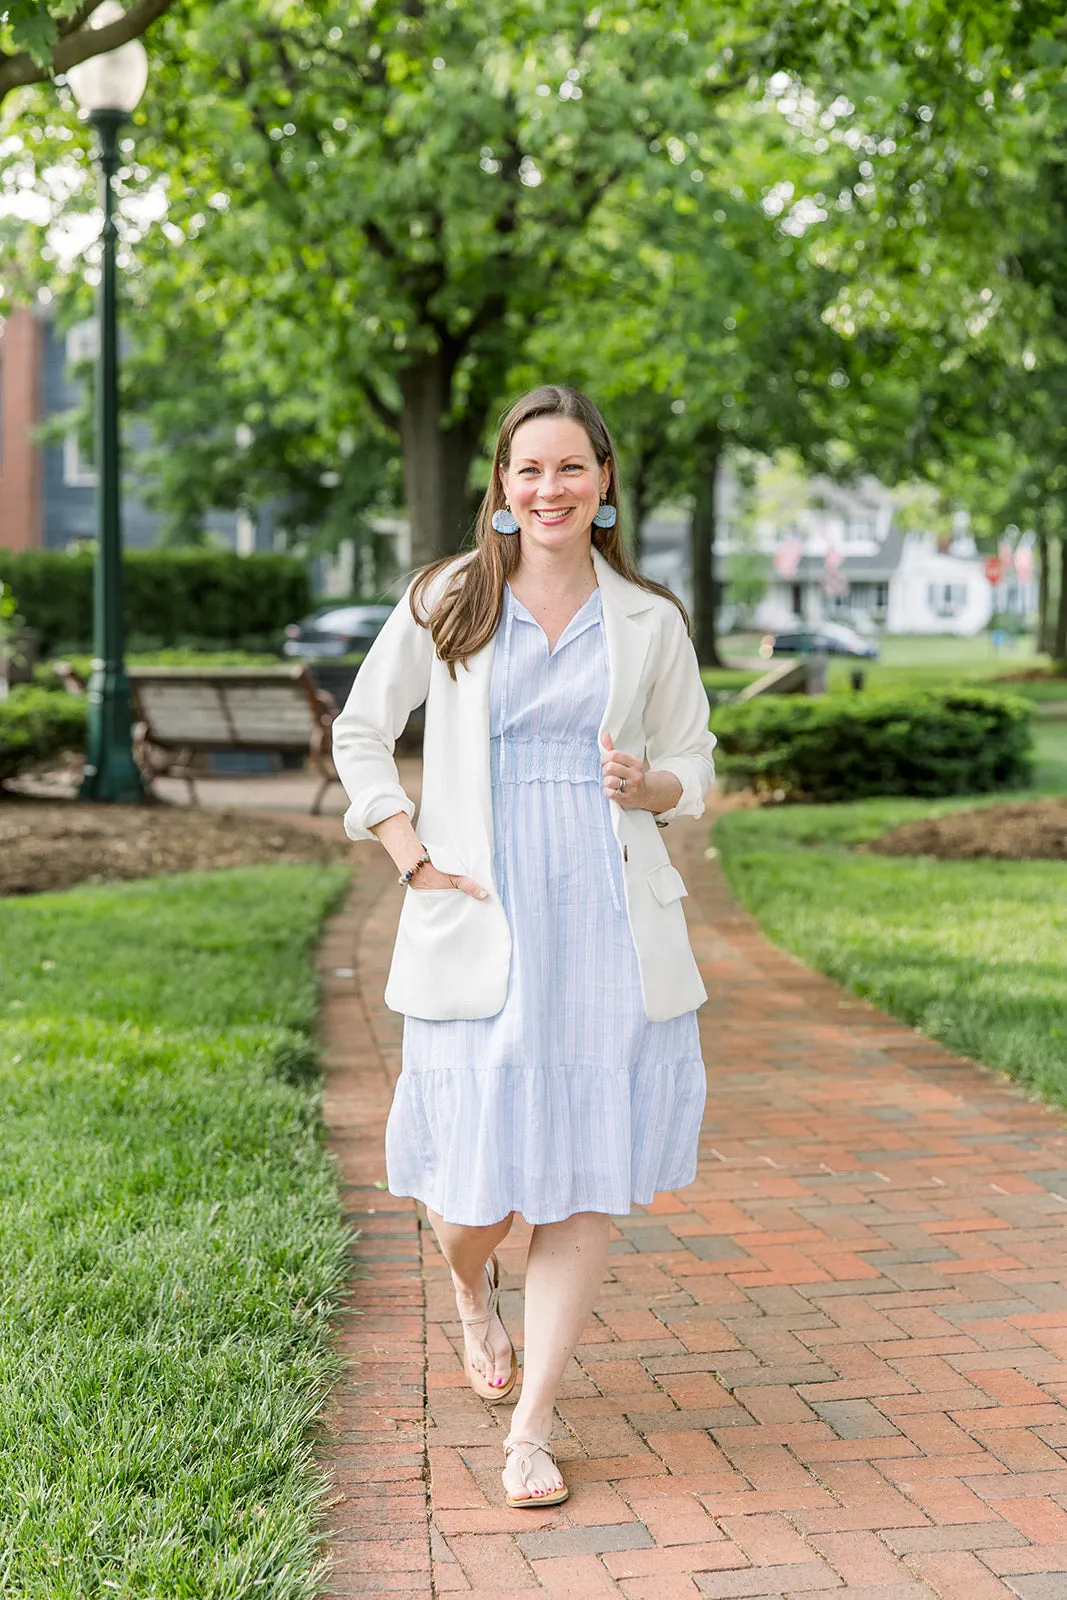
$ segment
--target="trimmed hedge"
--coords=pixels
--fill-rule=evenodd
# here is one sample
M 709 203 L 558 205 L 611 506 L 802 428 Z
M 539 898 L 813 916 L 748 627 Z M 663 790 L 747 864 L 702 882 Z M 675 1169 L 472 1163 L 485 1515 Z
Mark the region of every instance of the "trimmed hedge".
M 737 705 L 715 707 L 710 726 L 719 739 L 715 763 L 727 788 L 750 787 L 788 800 L 845 801 L 881 795 L 935 797 L 987 792 L 1024 786 L 1031 777 L 1031 705 L 1018 697 L 993 691 L 960 687 L 954 689 L 826 696 L 766 696 Z
M 32 765 L 72 751 L 82 751 L 86 743 L 87 704 L 86 699 L 27 684 L 13 688 L 6 701 L 0 703 L 0 784 Z
M 124 588 L 128 649 L 149 650 L 179 646 L 261 650 L 279 649 L 283 627 L 310 612 L 312 605 L 309 576 L 302 560 L 282 553 L 238 556 L 234 552 L 200 549 L 131 551 L 124 554 Z M 32 551 L 16 553 L 0 550 L 0 580 L 12 585 L 27 625 L 39 633 L 43 655 L 82 652 L 92 649 L 93 553 L 89 552 Z

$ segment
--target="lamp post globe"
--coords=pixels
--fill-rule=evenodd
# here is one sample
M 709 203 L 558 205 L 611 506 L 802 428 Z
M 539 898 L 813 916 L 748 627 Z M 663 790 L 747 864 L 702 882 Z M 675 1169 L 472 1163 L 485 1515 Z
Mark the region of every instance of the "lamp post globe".
M 93 665 L 88 691 L 88 752 L 79 797 L 99 801 L 137 801 L 143 797 L 144 785 L 132 753 L 132 700 L 124 663 L 124 638 L 119 421 L 117 303 L 115 254 L 117 237 L 113 180 L 120 164 L 118 132 L 139 102 L 147 82 L 147 55 L 138 39 L 67 69 L 67 82 L 98 136 L 104 218 L 101 273 L 98 301 L 99 348 L 96 393 L 97 539 L 94 569 L 93 622 Z M 110 25 L 125 14 L 119 0 L 105 0 L 92 15 L 91 27 Z

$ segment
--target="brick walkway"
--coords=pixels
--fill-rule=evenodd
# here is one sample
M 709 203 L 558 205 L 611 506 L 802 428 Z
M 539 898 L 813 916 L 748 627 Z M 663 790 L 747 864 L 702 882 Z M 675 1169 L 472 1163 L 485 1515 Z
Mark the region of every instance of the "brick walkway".
M 400 1021 L 380 1003 L 400 894 L 377 846 L 360 848 L 358 882 L 322 946 L 328 1117 L 360 1243 L 341 1338 L 349 1369 L 330 1406 L 321 1456 L 335 1477 L 331 1595 L 524 1596 L 539 1590 L 559 1600 L 832 1595 L 858 1600 L 1067 1600 L 1067 1145 L 1060 1120 L 1009 1087 L 882 1016 L 768 946 L 728 896 L 716 867 L 704 860 L 705 826 L 674 824 L 666 837 L 691 890 L 686 909 L 711 998 L 700 1014 L 710 1089 L 697 1183 L 617 1221 L 609 1277 L 560 1399 L 557 1442 L 572 1497 L 564 1507 L 539 1513 L 506 1510 L 498 1477 L 509 1407 L 486 1409 L 466 1387 L 448 1275 L 415 1205 L 383 1191 L 382 1131 L 399 1062 Z M 502 1250 L 504 1320 L 518 1343 L 526 1230 L 518 1226 Z

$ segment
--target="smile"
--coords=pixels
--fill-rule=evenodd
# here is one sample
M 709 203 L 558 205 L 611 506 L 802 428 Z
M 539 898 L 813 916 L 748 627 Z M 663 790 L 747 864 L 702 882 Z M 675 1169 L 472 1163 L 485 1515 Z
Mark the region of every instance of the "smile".
M 572 513 L 573 507 L 568 507 L 560 510 L 537 508 L 532 512 L 540 521 L 551 525 L 562 521 Z

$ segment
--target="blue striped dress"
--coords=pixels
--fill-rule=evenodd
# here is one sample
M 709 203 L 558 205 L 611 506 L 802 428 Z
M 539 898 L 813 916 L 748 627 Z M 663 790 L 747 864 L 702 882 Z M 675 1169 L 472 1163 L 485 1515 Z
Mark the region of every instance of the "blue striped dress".
M 636 956 L 626 913 L 619 851 L 603 789 L 597 737 L 610 687 L 599 590 L 595 590 L 549 652 L 542 628 L 508 589 L 493 661 L 490 697 L 491 760 L 496 882 L 514 940 L 505 1006 L 494 1017 L 439 1021 L 405 1018 L 402 1065 L 385 1140 L 389 1188 L 396 1195 L 417 1197 L 452 1224 L 489 1225 L 517 1210 L 531 1224 L 555 1222 L 581 1211 L 626 1214 L 632 1204 L 693 1181 L 706 1086 L 695 1011 L 662 1023 L 649 1021 L 643 1009 Z

